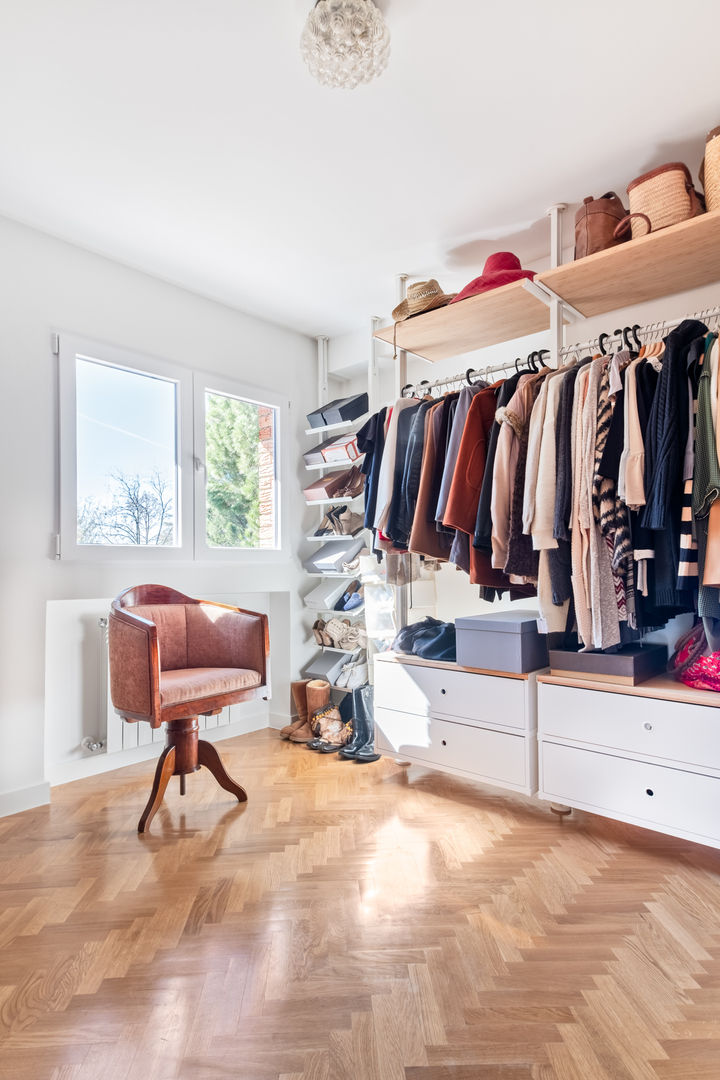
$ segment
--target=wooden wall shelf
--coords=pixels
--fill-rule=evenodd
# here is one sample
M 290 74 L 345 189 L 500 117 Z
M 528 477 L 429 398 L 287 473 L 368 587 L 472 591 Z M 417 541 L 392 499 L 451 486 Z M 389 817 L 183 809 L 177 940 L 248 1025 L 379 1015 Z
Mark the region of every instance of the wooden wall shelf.
M 464 353 L 472 352 L 490 345 L 549 329 L 550 321 L 549 307 L 524 286 L 523 281 L 518 281 L 407 320 L 397 325 L 397 347 L 434 363 Z M 392 344 L 394 329 L 392 324 L 375 332 L 375 337 Z
M 551 289 L 587 317 L 593 316 L 699 287 L 720 280 L 720 212 L 715 211 L 595 254 L 539 274 L 537 280 Z

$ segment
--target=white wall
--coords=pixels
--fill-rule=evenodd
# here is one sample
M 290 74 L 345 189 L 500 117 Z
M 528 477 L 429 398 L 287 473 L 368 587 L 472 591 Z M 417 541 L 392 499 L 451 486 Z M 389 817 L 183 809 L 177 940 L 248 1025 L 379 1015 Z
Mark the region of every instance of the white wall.
M 311 521 L 300 492 L 303 476 L 295 458 L 304 440 L 305 414 L 316 402 L 315 346 L 311 339 L 238 312 L 8 220 L 0 218 L 0 388 L 4 414 L 0 434 L 4 526 L 0 532 L 0 814 L 40 801 L 44 793 L 44 666 L 46 602 L 53 600 L 110 597 L 135 582 L 160 581 L 193 595 L 211 598 L 236 593 L 270 594 L 274 712 L 286 715 L 290 679 L 306 657 L 300 625 L 300 592 L 304 584 L 297 556 L 300 536 Z M 284 510 L 289 526 L 288 552 L 280 564 L 177 564 L 166 567 L 106 563 L 93 566 L 53 560 L 51 538 L 57 530 L 57 409 L 56 358 L 51 354 L 50 335 L 58 329 L 88 337 L 284 393 L 291 401 L 286 442 L 290 450 L 283 479 Z M 66 708 L 71 709 L 74 691 L 68 693 Z

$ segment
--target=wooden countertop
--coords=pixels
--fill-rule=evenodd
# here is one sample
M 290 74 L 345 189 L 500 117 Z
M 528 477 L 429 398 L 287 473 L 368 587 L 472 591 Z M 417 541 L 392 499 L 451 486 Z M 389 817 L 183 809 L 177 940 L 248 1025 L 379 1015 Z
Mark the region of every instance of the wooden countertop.
M 666 675 L 656 676 L 646 682 L 634 686 L 625 684 L 595 681 L 589 678 L 573 678 L 565 676 L 557 676 L 546 673 L 538 676 L 538 682 L 636 697 L 651 698 L 689 704 L 708 706 L 720 709 L 720 694 L 712 691 L 694 689 L 678 682 Z

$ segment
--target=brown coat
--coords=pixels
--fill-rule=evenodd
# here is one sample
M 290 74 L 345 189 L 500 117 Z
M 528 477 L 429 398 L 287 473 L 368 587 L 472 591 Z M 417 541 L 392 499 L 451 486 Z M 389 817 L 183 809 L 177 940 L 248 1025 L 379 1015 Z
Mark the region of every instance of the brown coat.
M 502 380 L 475 395 L 468 412 L 443 520 L 446 525 L 473 537 L 481 488 L 484 476 L 489 434 L 494 421 L 497 395 Z M 472 546 L 470 541 L 470 582 L 501 590 L 509 589 L 509 581 L 503 573 L 492 568 L 488 556 Z
M 427 411 L 425 418 L 425 436 L 418 495 L 408 549 L 413 552 L 444 561 L 448 561 L 452 540 L 452 534 L 438 533 L 435 520 L 435 506 L 432 499 L 433 482 L 437 455 L 437 441 L 442 415 L 443 400 L 439 402 Z

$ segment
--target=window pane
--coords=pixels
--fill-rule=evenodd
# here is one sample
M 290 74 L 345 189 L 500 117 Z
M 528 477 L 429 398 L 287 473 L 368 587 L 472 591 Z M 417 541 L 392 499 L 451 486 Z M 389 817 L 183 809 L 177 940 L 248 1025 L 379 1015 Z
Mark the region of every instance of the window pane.
M 177 522 L 177 387 L 173 381 L 107 364 L 79 355 L 76 360 L 77 448 L 77 543 L 85 545 L 129 546 L 176 546 L 179 542 Z
M 271 549 L 277 547 L 277 531 L 275 457 L 276 410 L 272 407 L 254 403 L 227 394 L 205 391 L 206 494 L 206 537 L 209 546 L 220 548 L 242 548 Z

